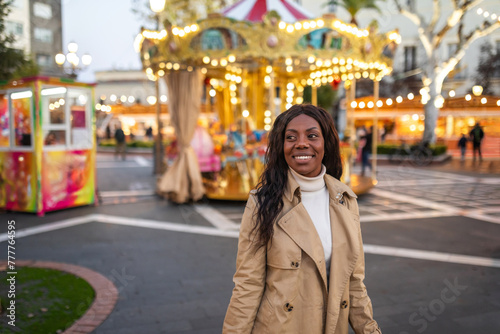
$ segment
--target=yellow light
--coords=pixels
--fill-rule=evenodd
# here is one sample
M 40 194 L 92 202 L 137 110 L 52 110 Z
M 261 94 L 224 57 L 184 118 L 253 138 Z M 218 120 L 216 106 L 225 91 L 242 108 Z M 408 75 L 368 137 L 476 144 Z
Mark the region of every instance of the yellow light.
M 365 102 L 361 101 L 359 104 L 359 108 L 361 108 L 361 109 L 365 107 Z
M 328 76 L 327 81 L 330 83 L 332 83 L 334 80 L 335 79 L 331 76 Z
M 303 98 L 301 97 L 297 97 L 296 100 L 297 105 L 298 104 L 302 104 L 303 102 Z
M 373 108 L 374 106 L 374 102 L 373 101 L 369 101 L 367 105 L 368 108 Z
M 312 86 L 314 82 L 312 79 L 307 79 L 307 83 L 306 81 L 307 85 Z
M 102 105 L 98 103 L 95 105 L 95 107 L 98 111 L 99 110 L 101 109 Z M 53 110 L 54 106 L 51 104 L 49 104 L 49 109 Z
M 163 77 L 165 75 L 165 71 L 163 70 L 159 70 L 158 72 L 158 76 Z
M 266 131 L 270 131 L 271 127 L 271 126 L 267 124 L 264 126 L 264 130 Z
M 267 110 L 264 112 L 264 116 L 266 117 L 270 117 L 271 115 L 271 111 Z
M 281 29 L 285 29 L 286 27 L 286 23 L 282 21 L 279 23 L 279 28 Z
M 500 106 L 500 100 L 497 100 L 497 104 L 496 102 L 497 106 Z
M 287 103 L 293 103 L 293 97 L 287 97 L 286 100 Z
M 339 63 L 339 59 L 336 57 L 335 56 L 332 60 L 333 65 L 334 64 L 338 64 Z
M 414 114 L 413 113 L 412 118 L 414 121 L 418 121 L 419 119 L 419 115 L 418 114 Z
M 309 29 L 310 27 L 310 26 L 309 22 L 304 22 L 303 25 L 304 30 L 305 29 Z
M 217 79 L 212 78 L 211 80 L 210 78 L 210 84 L 213 86 L 217 86 L 218 84 L 218 83 Z
M 487 102 L 487 98 L 483 97 L 481 100 L 482 105 L 483 104 L 486 104 Z
M 416 130 L 416 125 L 412 124 L 410 127 L 410 129 L 412 132 Z
M 472 97 L 470 96 L 472 95 L 468 94 L 465 96 L 465 100 L 468 101 L 470 101 Z
M 292 104 L 286 104 L 285 108 L 288 110 L 289 109 L 292 107 Z
M 290 82 L 290 83 L 287 84 L 287 89 L 290 90 L 294 89 L 294 84 Z
M 479 96 L 481 95 L 483 91 L 483 87 L 479 85 L 476 85 L 472 87 L 472 91 L 475 96 Z
M 378 106 L 376 107 L 380 107 L 379 108 L 383 106 L 383 102 L 380 100 L 378 100 L 376 104 Z
M 311 55 L 311 56 L 308 57 L 308 61 L 309 63 L 313 63 L 315 61 L 315 57 Z
M 228 57 L 228 61 L 231 63 L 235 62 L 236 58 L 234 55 L 229 55 Z
M 313 29 L 315 29 L 317 25 L 315 21 L 311 21 L 310 23 L 310 27 Z
M 455 97 L 456 94 L 454 90 L 450 90 L 449 93 L 449 97 Z
M 266 124 L 270 124 L 272 122 L 271 118 L 268 118 L 268 117 L 264 119 L 264 121 Z
M 418 130 L 422 132 L 423 131 L 425 130 L 425 126 L 423 124 L 419 124 L 421 125 L 418 125 Z
M 249 111 L 247 110 L 243 110 L 242 115 L 245 119 L 246 118 L 249 116 Z
M 286 93 L 287 97 L 293 97 L 294 95 L 294 94 L 293 90 L 288 90 Z
M 230 86 L 230 90 L 232 91 L 236 91 L 237 90 L 237 86 L 235 84 L 231 84 Z
M 153 74 L 153 70 L 151 68 L 147 68 L 146 71 L 147 74 L 149 75 Z
M 223 66 L 226 66 L 228 63 L 226 59 L 221 59 L 220 63 L 222 67 Z
M 209 94 L 211 97 L 215 97 L 216 95 L 216 91 L 213 89 L 212 88 L 209 92 Z
M 146 99 L 149 104 L 152 105 L 156 104 L 157 99 L 156 98 L 155 96 L 148 96 L 147 99 Z
M 186 33 L 190 33 L 191 31 L 191 27 L 189 26 L 188 26 L 184 27 L 185 34 Z
M 288 66 L 292 65 L 292 59 L 291 58 L 287 58 L 285 61 L 285 64 Z
M 232 97 L 231 99 L 231 103 L 235 105 L 236 103 L 237 105 L 238 99 L 236 97 Z
M 204 56 L 206 57 L 203 57 L 202 61 L 204 62 L 202 63 L 209 64 L 210 62 L 210 58 L 208 56 Z
M 348 80 L 347 79 L 347 75 L 346 74 L 342 74 L 341 76 L 341 80 L 344 81 Z
M 398 103 L 401 103 L 403 100 L 404 99 L 400 96 L 399 95 L 396 99 L 397 104 Z
M 390 98 L 389 97 L 386 101 L 386 104 L 389 106 L 393 104 L 393 100 Z
M 168 62 L 166 65 L 166 67 L 168 70 L 172 69 L 172 63 Z
M 173 69 L 175 70 L 179 70 L 180 66 L 178 63 L 174 63 L 173 65 Z
M 354 76 L 355 76 L 356 79 L 360 79 L 361 78 L 361 74 L 362 73 L 356 72 Z
M 194 25 L 191 25 L 191 31 L 196 32 L 198 30 L 198 26 L 196 24 L 192 24 Z
M 339 60 L 339 64 L 341 65 L 345 65 L 346 63 L 344 58 L 342 58 Z
M 409 121 L 410 119 L 410 115 L 405 115 L 402 117 L 402 121 L 405 122 Z
M 179 33 L 179 29 L 176 27 L 175 26 L 172 30 L 172 32 L 174 35 L 178 35 Z
M 319 67 L 321 67 L 323 65 L 323 61 L 320 59 L 319 58 L 316 62 L 316 66 Z
M 351 80 L 355 79 L 354 78 L 354 75 L 351 73 L 348 74 L 348 79 Z
M 350 105 L 351 105 L 351 108 L 356 108 L 357 106 L 357 102 L 356 101 L 352 101 Z
M 202 74 L 206 74 L 207 73 L 207 69 L 206 68 L 202 68 L 201 70 Z
M 286 30 L 288 33 L 292 33 L 294 30 L 294 26 L 292 25 L 288 25 L 286 29 Z
M 302 28 L 302 24 L 300 22 L 296 22 L 295 24 L 295 28 L 296 30 L 300 30 Z
M 409 100 L 413 100 L 414 96 L 414 94 L 413 93 L 409 93 L 407 97 L 408 97 Z
M 293 67 L 291 66 L 287 66 L 286 69 L 287 72 L 292 72 L 293 71 Z
M 218 64 L 218 60 L 217 59 L 213 59 L 211 62 L 212 67 L 213 66 L 217 66 Z
M 268 65 L 266 68 L 266 73 L 270 74 L 271 73 L 273 69 L 272 66 Z
M 242 82 L 242 77 L 240 76 L 236 76 L 235 80 L 238 84 Z
M 317 86 L 320 86 L 321 82 L 321 79 L 317 78 L 314 80 L 314 84 Z
M 266 84 L 270 84 L 271 83 L 271 79 L 270 76 L 265 76 L 264 81 Z
M 226 73 L 225 75 L 225 79 L 229 81 L 231 78 L 231 74 L 230 73 Z
M 317 20 L 317 26 L 320 28 L 324 26 L 324 21 L 320 19 L 321 20 Z

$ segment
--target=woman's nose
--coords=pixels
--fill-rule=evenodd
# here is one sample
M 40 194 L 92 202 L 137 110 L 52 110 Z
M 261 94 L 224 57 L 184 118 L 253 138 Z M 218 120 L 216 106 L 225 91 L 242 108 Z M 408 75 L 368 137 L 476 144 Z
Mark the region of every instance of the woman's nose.
M 306 139 L 307 138 L 299 137 L 299 139 L 297 143 L 297 147 L 300 148 L 308 148 L 309 146 L 309 144 Z

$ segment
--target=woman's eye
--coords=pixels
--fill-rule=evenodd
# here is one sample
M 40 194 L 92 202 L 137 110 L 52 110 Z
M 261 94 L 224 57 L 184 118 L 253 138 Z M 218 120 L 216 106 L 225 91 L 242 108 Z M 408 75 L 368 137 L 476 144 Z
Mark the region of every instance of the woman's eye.
M 316 134 L 310 134 L 309 137 L 312 138 L 316 138 L 319 136 Z
M 295 136 L 286 136 L 287 141 L 288 140 L 292 140 L 295 139 Z

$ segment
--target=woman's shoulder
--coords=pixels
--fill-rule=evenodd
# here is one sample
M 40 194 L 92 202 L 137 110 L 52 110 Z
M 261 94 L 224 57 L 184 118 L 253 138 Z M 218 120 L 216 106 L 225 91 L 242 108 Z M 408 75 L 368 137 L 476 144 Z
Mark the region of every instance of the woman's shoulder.
M 324 177 L 327 188 L 332 189 L 332 188 L 338 193 L 347 193 L 350 197 L 355 198 L 357 198 L 357 196 L 354 192 L 350 187 L 339 180 L 328 174 L 325 174 L 325 177 Z

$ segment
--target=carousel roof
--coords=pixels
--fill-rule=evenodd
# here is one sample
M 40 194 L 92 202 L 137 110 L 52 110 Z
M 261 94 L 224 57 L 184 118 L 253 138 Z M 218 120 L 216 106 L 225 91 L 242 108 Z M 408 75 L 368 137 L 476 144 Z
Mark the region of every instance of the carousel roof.
M 221 12 L 224 16 L 238 20 L 245 20 L 253 22 L 258 22 L 262 21 L 263 15 L 268 12 L 273 10 L 278 13 L 283 21 L 291 23 L 299 20 L 303 20 L 313 18 L 313 15 L 293 1 L 285 0 L 242 0 L 226 8 Z

